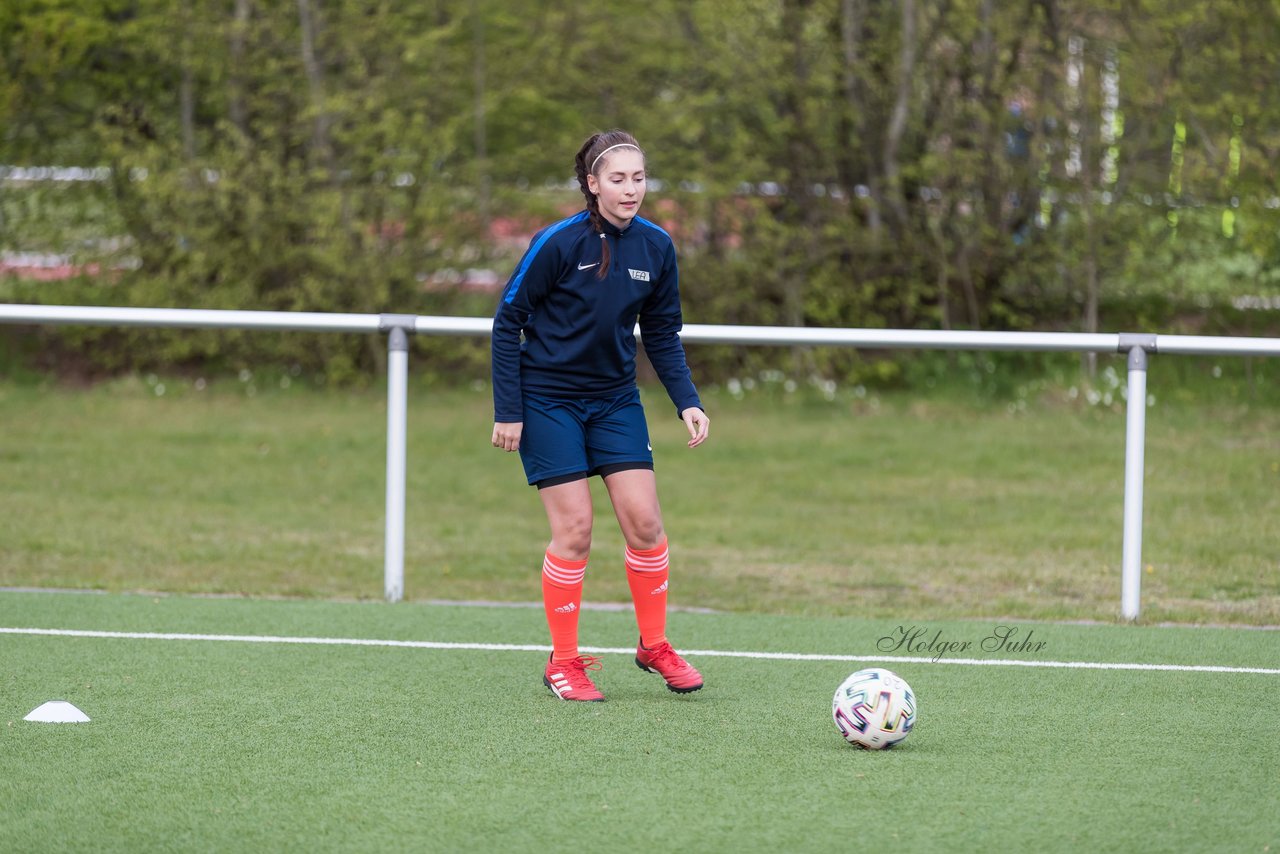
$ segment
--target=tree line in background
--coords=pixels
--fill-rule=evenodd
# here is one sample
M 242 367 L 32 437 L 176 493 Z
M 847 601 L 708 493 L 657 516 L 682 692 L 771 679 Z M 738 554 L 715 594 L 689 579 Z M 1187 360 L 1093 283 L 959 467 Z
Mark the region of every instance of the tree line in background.
M 686 321 L 705 323 L 1000 329 L 1266 330 L 1269 316 L 1230 311 L 1230 295 L 1280 293 L 1280 6 L 1271 0 L 1015 0 L 659 0 L 641 5 L 569 4 L 536 0 L 8 0 L 0 14 L 0 248 L 66 250 L 102 263 L 97 273 L 55 283 L 0 284 L 8 301 L 280 310 L 489 315 L 496 294 L 459 285 L 476 269 L 506 276 L 534 227 L 580 207 L 571 158 L 588 133 L 619 125 L 645 144 L 653 180 L 645 214 L 672 230 L 680 249 Z M 45 367 L 118 370 L 160 365 L 296 364 L 347 378 L 381 365 L 383 342 L 345 338 L 69 329 L 41 333 L 33 358 Z M 795 370 L 838 378 L 896 369 L 891 361 L 871 366 L 849 353 L 794 352 Z M 480 342 L 421 340 L 414 345 L 436 368 L 477 370 L 488 354 Z M 759 355 L 733 348 L 700 348 L 693 358 L 714 375 L 741 369 Z M 100 166 L 93 180 L 57 183 L 30 179 L 34 164 Z

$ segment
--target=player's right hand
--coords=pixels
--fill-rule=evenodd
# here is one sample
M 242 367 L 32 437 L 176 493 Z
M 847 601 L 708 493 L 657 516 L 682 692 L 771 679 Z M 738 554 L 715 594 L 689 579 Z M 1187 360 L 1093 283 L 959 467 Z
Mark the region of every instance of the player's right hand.
M 510 452 L 518 451 L 523 427 L 523 422 L 496 422 L 494 426 L 491 442 L 494 447 Z

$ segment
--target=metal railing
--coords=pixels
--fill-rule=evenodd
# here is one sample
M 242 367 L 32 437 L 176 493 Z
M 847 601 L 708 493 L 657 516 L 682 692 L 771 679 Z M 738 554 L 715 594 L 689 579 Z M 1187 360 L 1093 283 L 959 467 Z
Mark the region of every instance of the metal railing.
M 680 335 L 685 342 L 777 346 L 830 346 L 867 348 L 1100 353 L 1126 353 L 1128 371 L 1122 561 L 1121 612 L 1124 619 L 1137 619 L 1140 609 L 1147 368 L 1150 355 L 1280 356 L 1280 339 L 1115 333 L 1102 334 L 771 327 L 687 324 Z M 408 335 L 415 334 L 486 337 L 491 334 L 491 318 L 423 316 L 404 314 L 356 314 L 57 306 L 0 304 L 0 324 L 83 325 L 388 334 L 387 461 L 384 590 L 387 601 L 398 602 L 404 593 L 405 492 Z

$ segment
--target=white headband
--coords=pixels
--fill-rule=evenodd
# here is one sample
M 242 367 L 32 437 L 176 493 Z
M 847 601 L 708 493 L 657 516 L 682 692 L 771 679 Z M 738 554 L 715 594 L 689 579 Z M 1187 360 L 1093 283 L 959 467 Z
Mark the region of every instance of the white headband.
M 592 162 L 589 172 L 594 173 L 594 169 L 600 158 L 613 149 L 621 147 L 632 147 L 639 151 L 640 150 L 637 145 L 629 143 L 620 143 L 609 147 L 600 152 Z

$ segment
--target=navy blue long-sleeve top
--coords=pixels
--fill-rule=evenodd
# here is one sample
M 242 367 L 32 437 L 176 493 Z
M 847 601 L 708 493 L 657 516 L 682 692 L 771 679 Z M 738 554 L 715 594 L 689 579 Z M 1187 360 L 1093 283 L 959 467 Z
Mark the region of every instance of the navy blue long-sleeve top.
M 637 341 L 633 332 L 638 319 L 646 354 L 679 413 L 691 406 L 701 407 L 678 334 L 682 326 L 675 247 L 669 235 L 655 224 L 637 216 L 625 230 L 606 222 L 603 241 L 584 210 L 537 233 L 506 286 L 495 315 L 492 338 L 492 373 L 496 422 L 523 422 L 522 390 L 554 396 L 605 398 L 635 386 Z M 609 241 L 611 257 L 606 277 L 597 279 L 604 239 Z

